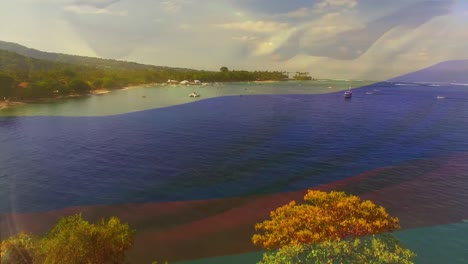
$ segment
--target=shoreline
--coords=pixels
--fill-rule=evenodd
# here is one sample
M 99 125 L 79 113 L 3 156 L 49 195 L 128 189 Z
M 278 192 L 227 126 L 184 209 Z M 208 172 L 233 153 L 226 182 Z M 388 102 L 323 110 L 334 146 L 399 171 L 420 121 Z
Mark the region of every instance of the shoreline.
M 257 80 L 252 82 L 257 83 L 271 83 L 282 82 L 282 80 L 263 80 L 257 81 Z
M 67 99 L 80 98 L 88 96 L 97 95 L 103 95 L 111 93 L 113 91 L 122 90 L 120 91 L 126 90 L 145 87 L 151 86 L 155 86 L 162 85 L 160 86 L 168 85 L 165 83 L 143 83 L 141 84 L 130 84 L 126 86 L 122 87 L 117 87 L 106 89 L 108 88 L 100 88 L 91 90 L 85 94 L 73 94 L 61 96 L 46 98 L 29 99 L 25 100 L 11 101 L 10 100 L 4 101 L 0 101 L 0 111 L 28 104 L 33 104 L 48 103 L 61 100 Z M 250 81 L 253 83 L 273 83 L 287 81 L 285 80 L 264 80 L 260 81 Z M 230 82 L 217 82 L 220 83 L 232 83 Z M 248 83 L 248 81 L 240 81 L 243 82 Z
M 17 106 L 23 105 L 27 103 L 24 102 L 14 101 L 0 101 L 0 110 L 1 110 L 14 107 Z
M 0 101 L 0 111 L 27 104 L 44 103 L 48 103 L 56 101 L 65 99 L 80 98 L 87 96 L 94 95 L 104 95 L 112 92 L 118 90 L 126 90 L 150 86 L 165 85 L 165 83 L 145 83 L 141 84 L 130 84 L 126 86 L 122 87 L 116 87 L 108 89 L 102 88 L 90 90 L 87 94 L 73 94 L 48 98 L 42 98 L 25 100 L 15 101 L 9 101 L 11 100 L 4 101 Z
M 0 101 L 0 111 L 11 108 L 28 104 L 33 104 L 48 103 L 60 100 L 67 99 L 80 98 L 92 95 L 104 95 L 116 90 L 126 90 L 130 89 L 143 87 L 146 85 L 161 85 L 158 83 L 148 83 L 150 84 L 128 85 L 128 86 L 109 89 L 105 89 L 101 88 L 92 90 L 85 94 L 73 94 L 48 98 L 42 98 L 25 100 L 15 101 L 6 100 L 4 101 Z

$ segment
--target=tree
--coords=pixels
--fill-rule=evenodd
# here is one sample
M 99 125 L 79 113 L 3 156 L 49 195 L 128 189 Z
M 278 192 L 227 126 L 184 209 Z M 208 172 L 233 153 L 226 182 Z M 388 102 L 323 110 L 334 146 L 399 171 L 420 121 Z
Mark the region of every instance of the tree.
M 115 78 L 112 76 L 107 76 L 103 78 L 101 83 L 103 88 L 115 88 L 117 86 L 117 82 Z
M 296 72 L 293 78 L 297 80 L 312 80 L 312 78 L 309 74 L 308 72 Z
M 70 82 L 69 86 L 71 90 L 79 94 L 83 94 L 89 92 L 91 89 L 90 85 L 82 80 L 78 79 L 75 79 Z
M 41 242 L 40 254 L 42 257 L 41 263 L 48 263 L 52 264 L 59 263 L 79 264 L 80 263 L 113 264 L 124 263 L 125 259 L 125 253 L 133 244 L 133 231 L 129 229 L 129 225 L 121 223 L 119 219 L 114 217 L 110 218 L 107 222 L 103 220 L 97 225 L 92 224 L 82 219 L 81 214 L 63 218 L 58 223 L 47 235 Z
M 228 72 L 230 70 L 226 67 L 224 66 L 220 68 L 220 71 L 224 73 Z
M 304 197 L 305 204 L 298 204 L 294 201 L 277 209 L 270 214 L 271 220 L 267 220 L 254 226 L 258 233 L 252 237 L 253 243 L 267 249 L 261 262 L 267 264 L 306 263 L 393 263 L 410 264 L 415 254 L 406 248 L 394 237 L 388 233 L 400 228 L 398 218 L 390 217 L 384 207 L 376 205 L 370 201 L 363 201 L 358 196 L 347 195 L 343 192 L 323 192 L 310 189 Z
M 2 98 L 4 97 L 8 98 L 12 96 L 14 92 L 14 88 L 13 86 L 15 82 L 14 78 L 6 74 L 0 73 L 0 99 L 4 99 Z
M 133 244 L 133 235 L 134 231 L 130 230 L 128 225 L 121 223 L 118 218 L 112 217 L 107 221 L 103 220 L 98 224 L 92 224 L 82 219 L 81 214 L 62 218 L 51 230 L 44 238 L 38 238 L 23 233 L 9 238 L 0 243 L 0 264 L 59 264 L 63 263 L 72 264 L 117 264 L 124 263 L 125 259 L 125 253 Z
M 345 194 L 344 192 L 332 192 L 328 193 L 314 190 L 309 190 L 307 194 L 304 196 L 305 204 L 298 204 L 294 201 L 277 209 L 270 214 L 272 220 L 267 220 L 261 223 L 256 224 L 255 228 L 259 233 L 254 235 L 252 239 L 254 244 L 262 246 L 267 249 L 278 248 L 288 245 L 297 244 L 318 243 L 333 239 L 344 239 L 386 232 L 391 232 L 400 228 L 398 218 L 390 217 L 383 206 L 378 206 L 370 201 L 361 201 L 359 197 Z
M 35 252 L 38 243 L 38 239 L 33 236 L 23 233 L 17 235 L 9 238 L 5 240 L 0 243 L 0 264 L 32 264 L 35 257 Z
M 269 251 L 264 254 L 260 264 L 279 264 L 302 263 L 332 263 L 349 264 L 362 263 L 385 264 L 409 264 L 414 263 L 410 260 L 416 256 L 412 251 L 406 248 L 391 234 L 386 234 L 382 235 L 374 235 L 361 238 L 356 238 L 348 240 L 332 240 L 316 244 L 299 244 L 286 246 L 276 251 Z

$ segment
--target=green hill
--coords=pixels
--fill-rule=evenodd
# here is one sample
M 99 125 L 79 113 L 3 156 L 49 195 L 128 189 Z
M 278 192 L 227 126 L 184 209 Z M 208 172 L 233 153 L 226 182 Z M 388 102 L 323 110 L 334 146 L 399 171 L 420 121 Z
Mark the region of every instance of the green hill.
M 0 71 L 4 73 L 15 75 L 16 72 L 21 72 L 44 71 L 48 71 L 60 69 L 66 67 L 71 67 L 72 64 L 56 62 L 44 60 L 36 59 L 31 57 L 27 57 L 16 53 L 0 49 Z M 24 77 L 26 80 L 27 78 L 25 75 Z
M 79 94 L 86 94 L 95 89 L 113 89 L 133 85 L 165 82 L 169 79 L 174 80 L 197 80 L 204 82 L 250 81 L 259 80 L 283 80 L 288 77 L 283 72 L 275 71 L 257 71 L 253 72 L 243 71 L 229 71 L 226 67 L 222 67 L 223 71 L 216 72 L 212 71 L 201 71 L 189 69 L 146 65 L 130 62 L 45 52 L 29 48 L 13 43 L 0 41 L 0 97 L 19 101 L 58 97 Z
M 103 59 L 94 57 L 80 56 L 57 53 L 46 52 L 26 47 L 19 44 L 10 42 L 0 41 L 0 50 L 4 50 L 16 53 L 24 56 L 42 60 L 65 63 L 102 68 L 127 69 L 130 70 L 142 70 L 146 69 L 157 70 L 191 71 L 194 71 L 190 69 L 178 68 L 140 64 L 133 62 L 122 61 L 110 59 Z

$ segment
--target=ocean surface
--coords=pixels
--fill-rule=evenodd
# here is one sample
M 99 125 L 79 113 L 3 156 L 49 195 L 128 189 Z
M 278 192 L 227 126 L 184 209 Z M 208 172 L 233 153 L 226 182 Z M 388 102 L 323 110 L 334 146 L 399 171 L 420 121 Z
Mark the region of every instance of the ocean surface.
M 466 164 L 468 153 L 468 87 L 463 85 L 383 82 L 373 84 L 357 82 L 329 81 L 258 84 L 231 84 L 196 88 L 203 96 L 192 101 L 186 96 L 194 87 L 145 87 L 113 92 L 107 95 L 94 96 L 45 104 L 35 104 L 0 111 L 0 214 L 35 214 L 74 207 L 197 201 L 266 195 L 297 191 L 352 179 L 343 190 L 379 201 L 402 220 L 403 229 L 397 236 L 419 255 L 416 263 L 468 263 L 468 172 Z M 222 263 L 249 255 L 253 263 L 258 260 L 258 254 L 225 256 Z M 355 86 L 353 98 L 344 99 L 340 90 Z M 220 258 L 220 253 L 213 252 L 203 256 Z

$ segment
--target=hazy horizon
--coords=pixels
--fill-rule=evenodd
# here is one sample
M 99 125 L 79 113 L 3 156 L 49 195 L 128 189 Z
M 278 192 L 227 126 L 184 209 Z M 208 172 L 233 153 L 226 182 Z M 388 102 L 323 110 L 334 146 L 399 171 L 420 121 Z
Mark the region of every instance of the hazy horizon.
M 376 2 L 369 0 L 300 0 L 286 2 L 259 0 L 209 0 L 205 1 L 187 0 L 141 1 L 137 3 L 127 0 L 21 0 L 0 2 L 0 18 L 5 25 L 14 23 L 15 27 L 0 27 L 0 39 L 43 51 L 130 61 L 146 64 L 207 70 L 218 70 L 222 65 L 232 69 L 263 70 L 307 71 L 318 78 L 384 80 L 424 68 L 448 60 L 468 59 L 468 51 L 464 47 L 468 34 L 462 29 L 468 25 L 468 4 L 461 0 L 441 0 Z

